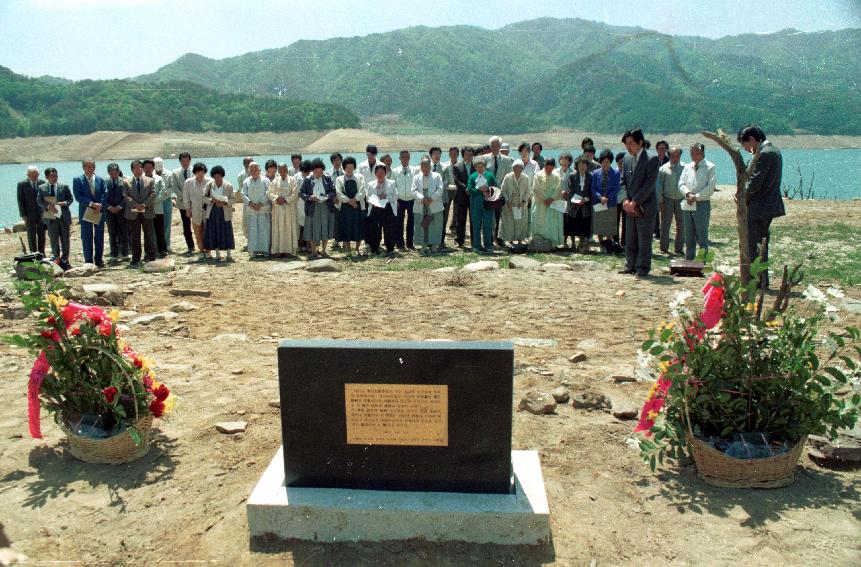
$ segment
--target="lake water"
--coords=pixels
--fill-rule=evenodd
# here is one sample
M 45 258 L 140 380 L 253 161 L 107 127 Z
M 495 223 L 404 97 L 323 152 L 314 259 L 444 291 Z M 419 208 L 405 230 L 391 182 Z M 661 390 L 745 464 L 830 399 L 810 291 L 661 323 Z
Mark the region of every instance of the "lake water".
M 799 183 L 798 167 L 804 178 L 805 189 L 812 177 L 814 192 L 818 198 L 835 199 L 861 198 L 861 149 L 787 149 L 782 151 L 784 162 L 783 178 L 784 186 L 795 187 Z M 0 226 L 7 226 L 19 221 L 16 196 L 16 184 L 25 178 L 27 164 L 0 164 Z M 706 158 L 716 164 L 718 184 L 735 184 L 735 170 L 729 157 L 724 151 L 708 148 Z M 82 173 L 80 161 L 34 163 L 41 171 L 50 166 L 58 169 L 60 182 L 71 185 L 72 179 Z M 228 180 L 235 182 L 236 176 L 242 169 L 242 156 L 229 157 L 211 157 L 200 159 L 209 166 L 222 165 L 228 173 Z M 289 155 L 255 156 L 261 165 L 268 159 L 289 162 Z M 97 171 L 99 175 L 106 176 L 107 161 L 97 161 Z M 329 167 L 328 154 L 304 154 L 305 159 L 322 158 Z M 117 160 L 125 174 L 130 175 L 129 160 Z M 557 158 L 563 150 L 546 150 L 544 156 Z M 174 159 L 165 159 L 166 167 L 172 169 L 178 167 L 178 161 Z M 358 163 L 365 159 L 365 154 L 345 154 L 354 156 Z M 421 156 L 418 152 L 413 152 L 412 163 L 417 164 Z M 397 155 L 393 153 L 395 166 L 399 163 Z M 77 211 L 77 206 L 73 204 L 73 211 Z M 444 152 L 443 159 L 448 158 Z

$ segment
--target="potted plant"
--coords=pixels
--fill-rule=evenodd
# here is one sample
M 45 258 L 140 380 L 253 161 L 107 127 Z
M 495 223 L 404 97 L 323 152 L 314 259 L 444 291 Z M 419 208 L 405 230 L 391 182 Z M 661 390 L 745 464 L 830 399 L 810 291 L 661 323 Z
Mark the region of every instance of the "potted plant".
M 843 297 L 835 287 L 823 292 L 810 285 L 804 295 L 809 299 L 802 310 L 788 309 L 788 292 L 780 294 L 769 308 L 757 277 L 767 266 L 757 260 L 751 267 L 751 278 L 747 286 L 736 276 L 715 272 L 703 288 L 704 304 L 702 311 L 691 310 L 686 303 L 692 293 L 683 290 L 671 304 L 673 319 L 652 330 L 641 348 L 641 361 L 658 371 L 658 378 L 647 397 L 635 432 L 640 433 L 639 448 L 652 469 L 667 456 L 675 459 L 692 455 L 701 479 L 712 484 L 735 487 L 780 487 L 791 483 L 806 436 L 811 434 L 836 436 L 839 428 L 853 428 L 861 410 L 861 396 L 857 391 L 861 332 L 852 326 L 839 331 L 825 331 L 825 323 L 836 320 L 835 308 L 829 304 L 829 296 Z
M 152 421 L 170 412 L 176 401 L 167 386 L 156 379 L 153 361 L 135 352 L 120 335 L 117 325 L 118 312 L 69 301 L 63 297 L 63 287 L 42 265 L 34 264 L 25 274 L 25 279 L 16 285 L 25 308 L 39 317 L 34 330 L 28 334 L 2 337 L 6 343 L 29 349 L 36 358 L 30 374 L 27 393 L 29 430 L 32 437 L 41 439 L 40 406 L 48 411 L 68 437 L 72 456 L 88 462 L 118 464 L 134 460 L 148 453 Z

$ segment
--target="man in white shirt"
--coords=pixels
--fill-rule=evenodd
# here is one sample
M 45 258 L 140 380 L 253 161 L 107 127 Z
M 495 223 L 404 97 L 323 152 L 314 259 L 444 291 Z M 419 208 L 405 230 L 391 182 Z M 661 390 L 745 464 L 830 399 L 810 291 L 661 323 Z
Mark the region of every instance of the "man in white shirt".
M 679 191 L 679 181 L 685 165 L 680 161 L 682 150 L 677 145 L 669 149 L 669 161 L 659 168 L 656 190 L 660 211 L 660 237 L 659 244 L 661 252 L 669 254 L 670 229 L 674 219 L 676 223 L 674 245 L 674 250 L 677 255 L 684 255 L 683 212 L 681 208 L 681 203 L 685 195 Z
M 237 175 L 237 183 L 235 187 L 235 198 L 237 203 L 243 203 L 241 193 L 244 181 L 250 176 L 249 166 L 255 159 L 251 156 L 245 156 L 243 159 L 243 171 Z M 242 221 L 242 229 L 247 241 L 248 235 L 248 228 L 244 212 L 243 210 Z
M 403 251 L 405 247 L 414 250 L 414 223 L 415 216 L 413 204 L 414 198 L 412 192 L 413 180 L 418 172 L 417 168 L 410 166 L 410 152 L 402 149 L 399 154 L 400 165 L 392 169 L 392 176 L 397 188 L 398 210 L 398 233 L 396 245 L 399 250 Z M 404 224 L 406 220 L 406 238 L 404 238 Z
M 378 149 L 376 145 L 370 144 L 366 146 L 366 153 L 367 159 L 359 164 L 356 169 L 356 174 L 364 177 L 366 186 L 375 181 L 374 169 L 377 163 L 377 159 Z
M 696 143 L 691 146 L 690 151 L 692 161 L 685 166 L 679 182 L 679 191 L 684 197 L 681 207 L 684 213 L 685 242 L 686 246 L 685 255 L 686 260 L 695 260 L 697 245 L 705 254 L 708 250 L 709 244 L 708 232 L 710 217 L 710 198 L 715 189 L 716 177 L 714 164 L 704 159 L 704 146 L 700 143 Z

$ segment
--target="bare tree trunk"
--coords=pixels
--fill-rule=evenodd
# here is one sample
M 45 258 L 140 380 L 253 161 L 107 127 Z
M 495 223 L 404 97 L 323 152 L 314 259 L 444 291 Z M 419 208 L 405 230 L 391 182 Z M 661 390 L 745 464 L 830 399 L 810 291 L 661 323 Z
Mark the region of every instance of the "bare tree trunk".
M 739 240 L 739 264 L 740 276 L 745 286 L 750 281 L 750 269 L 751 259 L 748 252 L 749 248 L 748 227 L 748 212 L 746 194 L 746 189 L 748 180 L 758 159 L 759 154 L 754 154 L 750 164 L 746 167 L 738 147 L 734 145 L 725 132 L 719 128 L 718 133 L 704 131 L 703 135 L 716 143 L 729 154 L 736 168 L 737 190 L 735 196 L 736 206 L 737 229 Z

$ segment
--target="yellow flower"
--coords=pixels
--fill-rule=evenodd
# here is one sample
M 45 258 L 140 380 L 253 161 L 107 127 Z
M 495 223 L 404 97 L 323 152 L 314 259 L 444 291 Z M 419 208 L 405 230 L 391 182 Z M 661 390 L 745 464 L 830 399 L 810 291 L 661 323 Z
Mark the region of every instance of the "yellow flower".
M 141 359 L 142 366 L 141 367 L 144 373 L 150 373 L 153 369 L 155 364 L 153 360 L 147 357 L 142 356 Z
M 155 390 L 162 384 L 155 378 L 155 374 L 151 372 L 150 375 L 153 381 L 152 385 L 152 389 Z
M 649 420 L 654 421 L 657 417 L 658 416 L 658 412 L 654 410 L 648 410 L 647 415 Z
M 108 314 L 113 324 L 117 324 L 117 323 L 119 319 L 119 311 L 115 309 L 110 309 L 112 310 L 109 310 Z
M 167 414 L 173 411 L 175 407 L 176 397 L 174 394 L 170 394 L 164 401 L 164 413 Z
M 47 298 L 50 303 L 54 305 L 55 308 L 59 309 L 63 307 L 68 304 L 68 300 L 56 294 L 52 293 L 48 294 Z
M 766 326 L 772 328 L 781 326 L 781 322 L 779 319 L 775 319 L 770 321 L 766 322 Z
M 656 381 L 651 387 L 648 394 L 646 399 L 648 400 L 653 399 L 656 394 L 658 390 L 658 384 Z
M 756 308 L 756 304 L 754 303 L 747 303 L 744 308 L 746 311 L 751 312 L 755 312 Z
M 671 364 L 667 361 L 661 361 L 659 364 L 659 369 L 661 373 L 663 373 L 667 372 Z

